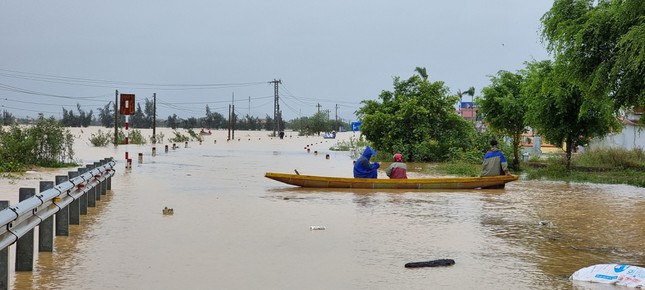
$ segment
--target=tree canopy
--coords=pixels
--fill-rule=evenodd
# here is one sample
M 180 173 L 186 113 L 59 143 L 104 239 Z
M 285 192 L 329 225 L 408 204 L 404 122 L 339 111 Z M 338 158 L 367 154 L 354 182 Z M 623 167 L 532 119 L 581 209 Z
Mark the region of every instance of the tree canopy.
M 558 70 L 551 61 L 529 62 L 526 67 L 528 72 L 526 83 L 522 92 L 527 98 L 528 109 L 526 115 L 528 124 L 538 130 L 539 134 L 544 136 L 548 142 L 561 147 L 566 144 L 566 152 L 567 168 L 570 168 L 570 160 L 573 149 L 580 145 L 586 145 L 592 138 L 606 135 L 612 130 L 620 130 L 620 126 L 615 118 L 611 104 L 607 102 L 592 102 L 585 96 L 585 92 L 577 85 L 571 82 L 566 74 L 562 70 Z
M 605 99 L 611 100 L 615 109 L 645 104 L 645 23 L 645 1 L 639 0 L 555 0 L 553 6 L 541 19 L 543 24 L 542 36 L 547 43 L 547 48 L 554 54 L 557 65 L 565 71 L 572 82 L 590 98 L 601 102 Z
M 477 100 L 478 106 L 483 115 L 484 120 L 489 123 L 489 128 L 497 131 L 502 134 L 512 138 L 512 143 L 514 159 L 512 164 L 515 168 L 519 168 L 519 146 L 521 139 L 521 134 L 526 131 L 526 124 L 525 119 L 526 109 L 525 98 L 521 92 L 524 80 L 523 73 L 514 73 L 501 70 L 495 76 L 491 76 L 491 84 L 482 89 L 483 96 Z
M 380 102 L 376 100 L 368 100 L 362 101 L 362 106 L 355 112 L 362 121 L 361 130 L 366 139 L 372 142 L 375 148 L 393 153 L 400 152 L 410 161 L 442 161 L 448 159 L 452 150 L 458 150 L 469 146 L 468 142 L 464 142 L 464 136 L 470 136 L 474 129 L 462 118 L 456 114 L 454 105 L 457 101 L 457 97 L 449 95 L 449 89 L 440 81 L 432 82 L 427 79 L 427 75 L 412 75 L 408 80 L 403 80 L 399 77 L 394 78 L 394 91 L 383 90 L 379 96 Z M 416 68 L 416 72 L 425 73 L 425 69 Z

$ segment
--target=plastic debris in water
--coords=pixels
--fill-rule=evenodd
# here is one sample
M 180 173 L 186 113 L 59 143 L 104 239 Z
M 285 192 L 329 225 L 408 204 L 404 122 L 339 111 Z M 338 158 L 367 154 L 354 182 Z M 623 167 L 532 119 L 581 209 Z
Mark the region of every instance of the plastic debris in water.
M 324 226 L 310 226 L 310 230 L 326 230 L 326 227 Z

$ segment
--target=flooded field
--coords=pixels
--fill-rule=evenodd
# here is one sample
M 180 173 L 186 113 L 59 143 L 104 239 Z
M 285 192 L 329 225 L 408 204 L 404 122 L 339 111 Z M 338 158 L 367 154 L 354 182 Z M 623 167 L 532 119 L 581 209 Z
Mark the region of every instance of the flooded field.
M 226 131 L 216 131 L 201 144 L 195 142 L 164 153 L 164 144 L 157 144 L 157 156 L 151 156 L 151 145 L 92 148 L 87 140 L 89 128 L 77 133 L 76 157 L 85 163 L 113 156 L 117 161 L 117 172 L 112 181 L 112 191 L 83 217 L 80 226 L 70 226 L 70 237 L 55 237 L 53 253 L 37 253 L 34 272 L 11 272 L 14 289 L 616 289 L 610 286 L 571 282 L 568 275 L 581 268 L 600 263 L 645 265 L 645 189 L 618 185 L 571 184 L 545 181 L 516 181 L 499 190 L 437 190 L 433 191 L 304 189 L 291 187 L 263 177 L 267 171 L 348 177 L 352 175 L 352 159 L 347 152 L 335 152 L 328 149 L 337 141 L 314 137 L 297 137 L 295 133 L 282 140 L 268 137 L 268 132 L 236 132 L 234 141 L 226 142 Z M 16 203 L 19 187 L 38 187 L 39 180 L 50 180 L 73 169 L 32 172 L 18 179 L 0 179 L 0 198 Z M 450 267 L 406 269 L 404 263 L 441 258 L 455 259 L 456 264 Z M 124 154 L 126 150 L 133 158 L 133 168 L 125 171 Z M 174 216 L 161 215 L 166 206 L 174 209 Z M 350 138 L 353 133 L 345 132 L 338 135 L 340 140 Z M 144 153 L 143 164 L 137 162 L 137 153 Z M 326 230 L 310 230 L 310 226 L 324 226 Z M 307 153 L 303 146 L 311 145 L 311 152 Z

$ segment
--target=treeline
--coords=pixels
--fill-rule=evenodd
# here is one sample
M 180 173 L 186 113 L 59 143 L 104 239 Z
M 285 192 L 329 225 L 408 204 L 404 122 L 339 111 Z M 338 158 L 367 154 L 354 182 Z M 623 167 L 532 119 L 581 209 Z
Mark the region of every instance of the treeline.
M 152 128 L 153 124 L 159 127 L 168 127 L 174 129 L 180 128 L 185 129 L 199 128 L 210 129 L 225 129 L 231 126 L 236 130 L 260 130 L 273 131 L 276 125 L 275 120 L 267 114 L 264 118 L 248 115 L 241 117 L 236 114 L 232 115 L 234 122 L 229 122 L 228 118 L 217 112 L 213 112 L 206 104 L 204 116 L 183 118 L 173 114 L 164 119 L 157 118 L 154 123 L 154 105 L 150 99 L 144 98 L 143 105 L 137 102 L 135 113 L 128 118 L 129 126 L 133 128 Z M 91 111 L 84 111 L 78 103 L 76 111 L 63 108 L 63 117 L 60 123 L 66 127 L 87 127 L 92 125 L 113 128 L 115 119 L 114 114 L 114 103 L 110 102 L 97 109 L 98 115 Z M 340 127 L 348 128 L 348 124 L 340 121 L 330 120 L 327 113 L 319 112 L 312 116 L 299 118 L 288 121 L 280 120 L 279 130 L 295 130 L 308 135 L 335 130 L 338 131 Z M 9 125 L 17 121 L 9 112 L 3 111 L 3 125 Z M 117 119 L 119 128 L 125 126 L 125 116 L 119 115 Z

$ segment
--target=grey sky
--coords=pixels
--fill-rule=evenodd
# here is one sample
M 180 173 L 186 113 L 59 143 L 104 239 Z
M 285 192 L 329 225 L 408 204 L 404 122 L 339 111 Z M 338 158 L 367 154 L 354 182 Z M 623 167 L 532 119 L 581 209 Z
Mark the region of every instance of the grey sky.
M 392 90 L 392 77 L 409 78 L 417 66 L 426 67 L 431 80 L 443 81 L 452 93 L 475 86 L 477 96 L 483 86 L 489 85 L 489 76 L 502 69 L 513 71 L 522 68 L 525 61 L 545 59 L 549 57 L 539 37 L 540 18 L 552 5 L 552 0 L 453 0 L 449 1 L 419 0 L 382 1 L 352 0 L 305 1 L 301 0 L 255 1 L 205 1 L 195 0 L 173 1 L 4 1 L 0 2 L 0 105 L 17 116 L 36 116 L 38 110 L 59 117 L 63 106 L 73 110 L 78 102 L 86 112 L 101 107 L 114 99 L 115 91 L 136 94 L 138 102 L 157 93 L 159 118 L 176 113 L 179 117 L 203 116 L 205 105 L 226 116 L 234 93 L 237 114 L 263 117 L 268 114 L 273 117 L 273 86 L 267 82 L 281 78 L 280 94 L 283 119 L 314 115 L 318 103 L 334 117 L 338 103 L 338 118 L 353 120 L 362 99 L 377 99 L 381 90 Z M 198 88 L 186 84 L 207 85 Z M 15 92 L 26 90 L 31 94 Z

